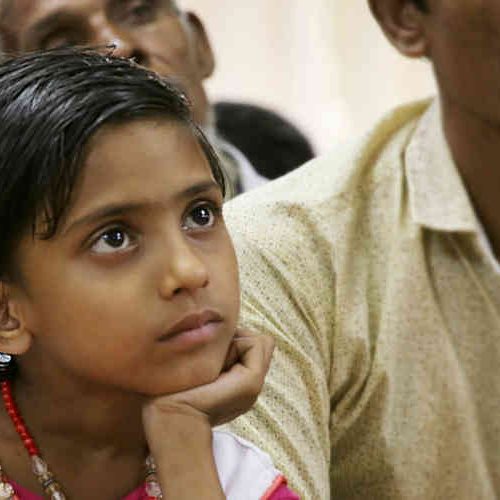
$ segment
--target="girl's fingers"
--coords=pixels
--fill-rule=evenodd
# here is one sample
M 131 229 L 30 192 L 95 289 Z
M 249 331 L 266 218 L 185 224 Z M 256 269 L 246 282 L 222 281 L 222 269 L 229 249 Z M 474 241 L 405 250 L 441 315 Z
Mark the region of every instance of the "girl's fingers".
M 223 372 L 230 370 L 231 367 L 238 361 L 239 357 L 239 355 L 238 350 L 235 344 L 234 339 L 230 346 L 227 354 L 226 357 L 223 368 Z
M 176 400 L 181 403 L 189 404 L 208 416 L 213 426 L 226 422 L 247 411 L 255 402 L 262 388 L 266 374 L 269 369 L 274 343 L 270 337 L 251 334 L 237 336 L 233 342 L 238 359 L 227 371 L 221 374 L 217 380 L 209 384 L 166 397 L 171 401 Z
M 237 331 L 229 349 L 224 366 L 224 371 L 228 371 L 238 361 L 246 367 L 249 361 L 251 364 L 258 360 L 261 351 L 264 358 L 264 362 L 270 362 L 274 346 L 274 340 L 270 337 L 258 335 L 248 330 L 240 330 Z M 246 359 L 250 355 L 250 360 Z M 255 356 L 257 358 L 254 362 Z
M 240 336 L 236 336 L 233 343 L 239 356 L 239 362 L 244 366 L 251 370 L 253 369 L 257 371 L 261 365 L 266 368 L 265 371 L 267 372 L 271 361 L 275 343 L 273 338 L 268 336 L 251 334 L 252 335 Z

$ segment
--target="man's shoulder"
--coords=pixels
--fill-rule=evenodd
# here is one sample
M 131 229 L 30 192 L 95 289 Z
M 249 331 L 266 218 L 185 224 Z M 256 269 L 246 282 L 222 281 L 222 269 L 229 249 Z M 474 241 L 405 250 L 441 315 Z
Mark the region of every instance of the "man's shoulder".
M 428 100 L 400 107 L 388 114 L 366 134 L 358 140 L 336 145 L 326 154 L 309 162 L 291 173 L 256 190 L 243 194 L 225 206 L 225 218 L 232 234 L 237 237 L 244 233 L 246 238 L 252 239 L 252 235 L 261 241 L 279 234 L 283 225 L 304 226 L 317 225 L 322 226 L 329 221 L 334 220 L 344 211 L 360 205 L 358 201 L 367 201 L 370 197 L 382 184 L 391 182 L 395 175 L 401 176 L 403 152 L 421 115 L 428 106 Z

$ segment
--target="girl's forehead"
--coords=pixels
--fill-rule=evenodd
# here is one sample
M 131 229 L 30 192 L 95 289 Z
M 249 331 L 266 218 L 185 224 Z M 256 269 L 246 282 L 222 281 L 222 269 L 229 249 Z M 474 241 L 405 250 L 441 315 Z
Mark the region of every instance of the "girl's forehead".
M 123 124 L 107 126 L 100 130 L 88 144 L 87 151 L 79 181 L 75 187 L 70 213 L 82 212 L 90 205 L 100 206 L 126 202 L 131 203 L 148 200 L 153 203 L 175 203 L 180 194 L 196 185 L 208 184 L 217 186 L 213 178 L 209 164 L 200 145 L 189 128 L 178 123 L 143 120 Z
M 203 151 L 192 131 L 188 126 L 174 121 L 146 119 L 104 126 L 95 134 L 86 147 L 86 155 L 83 167 L 83 176 L 90 178 L 113 178 L 119 181 L 125 180 L 127 176 L 143 181 L 152 175 L 162 176 L 172 182 L 183 179 L 194 173 L 209 167 Z

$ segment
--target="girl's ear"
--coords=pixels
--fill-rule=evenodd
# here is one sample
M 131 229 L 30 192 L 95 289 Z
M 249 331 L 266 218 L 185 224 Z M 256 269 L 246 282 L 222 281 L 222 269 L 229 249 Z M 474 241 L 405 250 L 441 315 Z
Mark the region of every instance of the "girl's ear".
M 426 13 L 419 9 L 413 0 L 368 0 L 372 12 L 386 36 L 396 49 L 404 55 L 413 58 L 428 56 L 428 46 L 425 28 Z
M 26 329 L 21 312 L 21 309 L 18 303 L 10 297 L 10 286 L 3 282 L 0 282 L 0 352 L 15 355 L 19 355 L 23 354 L 29 349 L 32 339 L 30 332 Z

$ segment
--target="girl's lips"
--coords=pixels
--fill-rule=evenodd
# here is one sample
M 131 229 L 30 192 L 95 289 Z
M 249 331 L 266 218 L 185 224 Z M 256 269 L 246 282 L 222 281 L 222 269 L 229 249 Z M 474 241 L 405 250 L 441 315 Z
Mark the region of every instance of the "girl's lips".
M 196 348 L 211 342 L 217 337 L 217 333 L 223 322 L 209 322 L 200 327 L 194 329 L 186 330 L 177 333 L 163 338 L 161 341 L 164 344 L 168 344 L 172 349 L 180 351 L 188 350 Z
M 163 343 L 168 343 L 173 347 L 175 346 L 182 349 L 188 349 L 209 342 L 215 338 L 217 331 L 223 322 L 221 316 L 214 311 L 207 310 L 200 313 L 191 314 L 183 318 L 172 326 L 166 333 L 159 337 L 159 341 Z
M 166 337 L 190 330 L 201 328 L 206 324 L 212 322 L 218 322 L 222 321 L 222 317 L 216 311 L 207 309 L 197 313 L 192 313 L 185 316 L 171 326 L 168 330 L 162 337 Z

